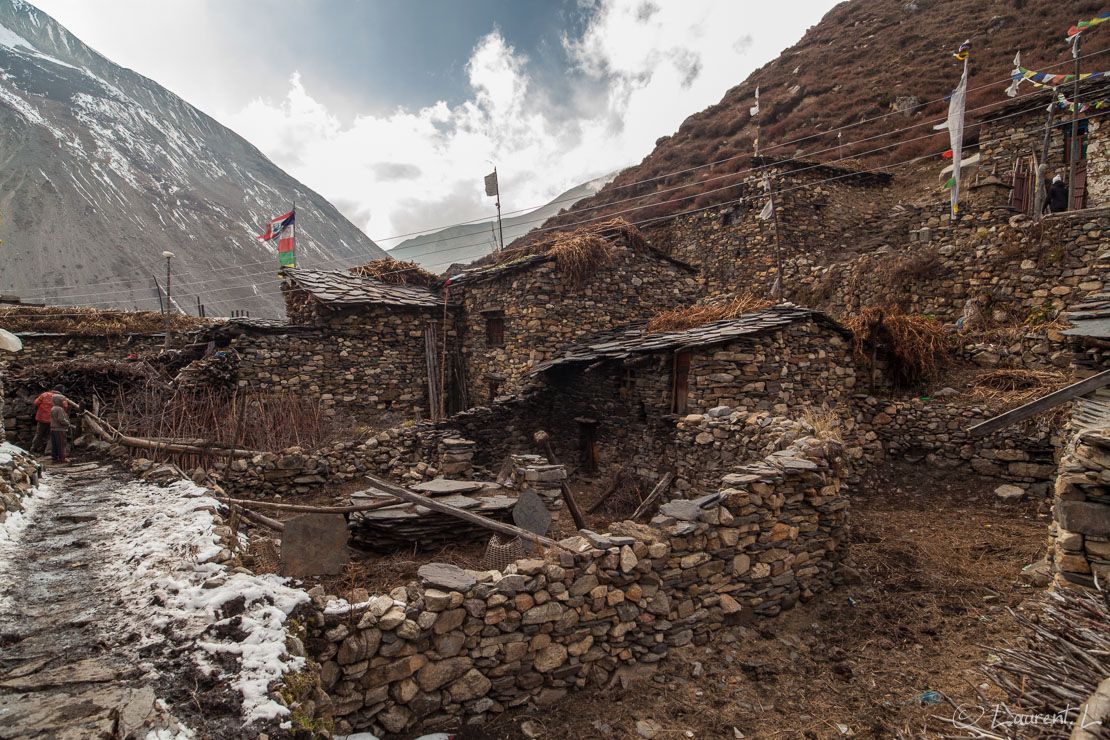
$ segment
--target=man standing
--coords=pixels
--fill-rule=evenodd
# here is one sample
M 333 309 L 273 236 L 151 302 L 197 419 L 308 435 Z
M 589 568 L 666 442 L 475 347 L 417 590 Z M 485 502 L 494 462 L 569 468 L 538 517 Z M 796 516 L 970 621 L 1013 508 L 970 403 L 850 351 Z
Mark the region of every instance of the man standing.
M 1052 183 L 1046 195 L 1046 199 L 1042 210 L 1046 210 L 1051 213 L 1058 213 L 1067 211 L 1069 206 L 1068 191 L 1067 185 L 1064 184 L 1060 175 L 1056 175 L 1053 179 Z
M 80 411 L 80 406 L 67 399 L 62 393 L 61 386 L 57 386 L 51 391 L 45 391 L 38 396 L 33 403 L 36 410 L 35 416 L 36 430 L 32 441 L 30 450 L 32 454 L 39 452 L 45 455 L 47 442 L 51 435 L 51 412 L 54 406 L 54 397 L 60 398 L 64 409 L 68 409 L 69 405 L 73 405 L 76 411 Z

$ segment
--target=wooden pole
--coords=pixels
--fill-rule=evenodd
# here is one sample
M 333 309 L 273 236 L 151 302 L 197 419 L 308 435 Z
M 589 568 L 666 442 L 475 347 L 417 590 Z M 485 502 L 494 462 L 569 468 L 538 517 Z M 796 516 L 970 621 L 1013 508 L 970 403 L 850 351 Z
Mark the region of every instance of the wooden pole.
M 674 472 L 667 472 L 644 501 L 639 506 L 629 519 L 633 521 L 649 511 L 651 506 L 663 493 L 670 485 L 675 478 Z
M 1075 181 L 1077 161 L 1081 152 L 1081 147 L 1078 137 L 1078 120 L 1080 103 L 1079 96 L 1081 34 L 1075 38 L 1073 49 L 1073 55 L 1075 59 L 1075 66 L 1073 88 L 1071 131 L 1071 139 L 1069 153 L 1068 192 L 1069 204 L 1069 210 L 1073 210 L 1073 205 L 1078 206 L 1075 196 Z
M 1033 208 L 1033 218 L 1035 222 L 1039 222 L 1043 216 L 1043 208 L 1046 195 L 1047 163 L 1051 137 L 1051 131 L 1057 105 L 1056 88 L 1052 88 L 1052 101 L 1049 108 L 1042 145 L 1040 162 L 1034 174 L 1036 178 Z
M 500 247 L 500 251 L 504 251 L 504 242 L 502 222 L 499 188 L 499 179 L 497 176 L 497 169 L 495 165 L 494 169 L 496 196 L 496 204 L 498 216 L 498 224 Z
M 171 331 L 170 314 L 172 309 L 171 290 L 171 267 L 172 255 L 166 251 L 166 277 L 167 281 L 166 290 L 166 311 L 164 315 L 166 323 L 165 348 L 169 348 L 171 341 Z

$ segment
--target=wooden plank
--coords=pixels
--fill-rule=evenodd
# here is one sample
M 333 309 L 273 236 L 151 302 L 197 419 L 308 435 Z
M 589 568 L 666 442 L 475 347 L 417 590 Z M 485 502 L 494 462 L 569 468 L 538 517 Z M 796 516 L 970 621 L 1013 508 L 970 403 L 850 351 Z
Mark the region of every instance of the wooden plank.
M 651 506 L 663 493 L 675 479 L 675 474 L 672 472 L 667 472 L 644 501 L 639 506 L 629 519 L 633 521 L 649 511 Z
M 1084 394 L 1110 384 L 1110 369 L 1068 386 L 1022 406 L 971 427 L 967 430 L 971 436 L 983 436 L 1048 410 Z
M 401 499 L 484 527 L 494 531 L 531 541 L 549 547 L 556 547 L 573 552 L 550 538 L 540 536 L 516 526 L 490 519 L 415 493 L 372 476 L 365 475 L 370 487 Z

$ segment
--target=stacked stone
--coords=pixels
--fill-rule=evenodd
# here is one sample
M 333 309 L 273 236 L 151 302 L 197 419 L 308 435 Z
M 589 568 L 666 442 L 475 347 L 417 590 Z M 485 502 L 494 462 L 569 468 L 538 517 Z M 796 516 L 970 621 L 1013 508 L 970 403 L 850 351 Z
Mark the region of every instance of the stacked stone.
M 1002 478 L 1020 484 L 1035 495 L 1045 495 L 1056 472 L 1054 457 L 1056 446 L 1053 433 L 1045 430 L 1029 431 L 1016 426 L 997 431 L 985 437 L 975 438 L 968 434 L 969 427 L 996 416 L 999 411 L 978 406 L 968 406 L 937 399 L 898 401 L 857 394 L 852 400 L 854 418 L 848 420 L 845 429 L 853 454 L 872 463 L 887 456 L 921 458 L 931 465 L 953 467 L 969 464 L 974 471 L 982 475 Z
M 464 478 L 470 475 L 476 442 L 455 437 L 446 437 L 439 441 L 439 473 L 445 477 L 457 477 Z
M 473 572 L 442 564 L 421 567 L 418 581 L 377 597 L 361 594 L 354 606 L 328 606 L 320 591 L 307 642 L 309 657 L 319 661 L 321 681 L 334 706 L 337 733 L 360 730 L 396 734 L 447 727 L 462 718 L 468 724 L 481 724 L 493 714 L 522 705 L 545 706 L 575 689 L 604 687 L 634 664 L 660 662 L 671 647 L 707 642 L 715 628 L 758 616 L 771 616 L 839 582 L 847 503 L 840 489 L 846 471 L 837 445 L 805 438 L 756 465 L 726 477 L 721 491 L 697 501 L 675 502 L 649 526 L 621 521 L 604 534 L 587 532 L 565 539 L 542 559 L 519 560 L 502 571 Z
M 531 454 L 511 455 L 512 472 L 511 485 L 517 491 L 531 490 L 536 493 L 555 518 L 564 505 L 561 493 L 562 487 L 567 480 L 567 473 L 564 465 L 549 464 L 547 458 Z
M 6 521 L 8 513 L 22 511 L 24 499 L 38 483 L 43 467 L 31 456 L 22 449 L 3 442 L 0 437 L 0 522 Z
M 1106 584 L 1110 578 L 1110 429 L 1079 431 L 1061 461 L 1055 488 L 1055 515 L 1053 557 L 1057 583 L 1061 585 L 1075 584 L 1094 588 L 1096 576 L 1100 584 Z

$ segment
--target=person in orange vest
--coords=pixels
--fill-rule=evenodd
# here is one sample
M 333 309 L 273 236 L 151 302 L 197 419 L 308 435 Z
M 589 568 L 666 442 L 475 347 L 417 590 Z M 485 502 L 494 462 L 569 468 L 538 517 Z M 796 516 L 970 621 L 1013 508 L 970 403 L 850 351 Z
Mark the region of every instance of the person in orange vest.
M 36 430 L 31 445 L 30 451 L 34 454 L 38 451 L 42 454 L 46 453 L 47 440 L 51 438 L 51 412 L 54 406 L 54 397 L 59 396 L 62 400 L 63 408 L 67 410 L 71 404 L 76 411 L 80 413 L 81 407 L 63 395 L 61 386 L 57 386 L 51 391 L 46 391 L 40 394 L 34 401 Z

